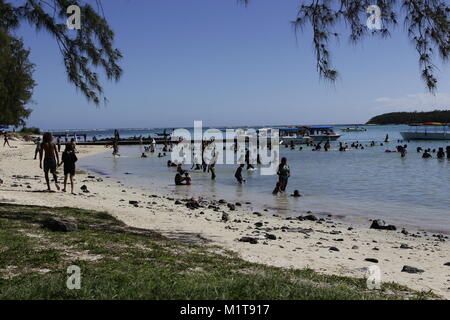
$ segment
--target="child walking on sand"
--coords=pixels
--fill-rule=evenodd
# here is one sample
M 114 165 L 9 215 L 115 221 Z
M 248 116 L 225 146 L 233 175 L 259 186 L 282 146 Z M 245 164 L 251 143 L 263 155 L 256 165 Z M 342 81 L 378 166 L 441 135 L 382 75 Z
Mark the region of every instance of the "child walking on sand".
M 73 149 L 73 145 L 71 143 L 67 143 L 69 144 L 66 144 L 65 151 L 63 152 L 61 161 L 59 164 L 60 167 L 64 162 L 64 187 L 62 191 L 66 192 L 67 179 L 70 177 L 71 189 L 71 193 L 74 194 L 74 185 L 73 178 L 75 174 L 75 164 L 78 159 L 77 158 Z

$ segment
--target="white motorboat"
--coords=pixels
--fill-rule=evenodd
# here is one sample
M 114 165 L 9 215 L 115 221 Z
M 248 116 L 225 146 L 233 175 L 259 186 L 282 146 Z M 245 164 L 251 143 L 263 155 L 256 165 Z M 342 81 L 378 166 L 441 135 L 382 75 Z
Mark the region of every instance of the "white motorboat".
M 430 122 L 426 123 L 411 125 L 411 129 L 408 131 L 400 132 L 404 140 L 450 140 L 450 131 L 448 125 L 449 124 L 445 124 L 436 122 Z

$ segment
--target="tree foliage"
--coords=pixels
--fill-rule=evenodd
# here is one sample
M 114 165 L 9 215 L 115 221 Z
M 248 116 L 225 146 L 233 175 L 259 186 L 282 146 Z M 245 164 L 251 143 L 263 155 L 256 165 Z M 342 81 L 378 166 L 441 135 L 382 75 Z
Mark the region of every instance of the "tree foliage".
M 103 9 L 100 1 L 66 0 L 0 0 L 0 27 L 9 31 L 17 28 L 21 22 L 27 21 L 30 25 L 38 30 L 43 30 L 49 33 L 56 41 L 64 61 L 68 80 L 76 86 L 86 97 L 90 101 L 99 104 L 102 97 L 106 100 L 103 94 L 103 89 L 100 83 L 99 75 L 94 71 L 98 68 L 102 69 L 109 80 L 119 80 L 123 71 L 118 63 L 122 56 L 121 52 L 113 47 L 114 35 L 102 13 Z M 72 5 L 77 5 L 81 8 L 82 24 L 81 30 L 72 31 L 67 28 L 67 8 Z
M 29 60 L 29 51 L 24 49 L 22 40 L 17 39 L 0 30 L 0 124 L 5 125 L 12 125 L 17 126 L 25 124 L 25 119 L 28 118 L 31 112 L 26 106 L 31 100 L 35 83 L 32 77 L 34 66 Z
M 381 125 L 396 124 L 415 124 L 429 122 L 433 122 L 450 123 L 450 110 L 436 110 L 429 112 L 398 112 L 388 113 L 380 115 L 374 117 L 369 120 L 368 124 L 377 124 Z
M 436 57 L 435 50 L 443 63 L 448 61 L 450 49 L 450 8 L 447 0 L 301 0 L 296 18 L 292 23 L 296 31 L 302 31 L 305 26 L 310 26 L 312 31 L 312 38 L 317 64 L 317 69 L 321 77 L 332 81 L 336 80 L 338 73 L 331 63 L 331 56 L 330 43 L 334 38 L 338 39 L 340 35 L 336 30 L 338 25 L 344 25 L 349 31 L 349 38 L 354 44 L 370 34 L 385 37 L 389 36 L 393 27 L 403 20 L 407 35 L 412 42 L 418 55 L 422 78 L 431 92 L 437 88 L 437 80 L 435 76 L 435 66 L 432 59 Z M 368 15 L 366 11 L 369 6 L 376 4 L 381 10 L 381 16 L 383 27 L 379 30 L 370 31 L 366 24 Z M 251 0 L 238 0 L 248 5 Z

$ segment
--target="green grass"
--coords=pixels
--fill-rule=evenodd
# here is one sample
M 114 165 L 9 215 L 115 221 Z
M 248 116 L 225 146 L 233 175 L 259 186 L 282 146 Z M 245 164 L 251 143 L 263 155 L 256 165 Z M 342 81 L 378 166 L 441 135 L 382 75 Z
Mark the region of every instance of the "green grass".
M 0 299 L 400 299 L 404 298 L 413 299 L 436 298 L 432 294 L 413 291 L 394 283 L 384 283 L 381 291 L 367 291 L 364 279 L 322 275 L 310 270 L 288 270 L 246 262 L 232 253 L 218 247 L 197 243 L 200 239 L 194 235 L 180 235 L 179 240 L 170 240 L 153 231 L 131 228 L 106 213 L 68 208 L 53 208 L 0 204 Z M 70 233 L 53 232 L 41 227 L 39 222 L 51 215 L 70 217 L 76 220 L 79 230 Z M 81 290 L 68 290 L 66 286 L 67 268 L 70 264 L 81 267 Z

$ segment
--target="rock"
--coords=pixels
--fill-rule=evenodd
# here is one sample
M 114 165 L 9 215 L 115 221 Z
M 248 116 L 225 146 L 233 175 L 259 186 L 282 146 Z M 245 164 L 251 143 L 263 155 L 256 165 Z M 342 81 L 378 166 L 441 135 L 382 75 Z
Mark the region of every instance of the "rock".
M 351 249 L 355 250 L 359 249 L 359 247 L 355 245 L 351 247 L 353 248 Z
M 263 226 L 263 223 L 262 222 L 259 222 L 255 223 L 255 226 L 258 227 L 258 228 Z
M 384 220 L 376 219 L 378 220 L 373 220 L 371 225 L 370 228 L 372 229 L 387 230 L 391 230 L 395 231 L 396 229 L 397 228 L 393 225 L 386 225 L 386 223 Z
M 329 250 L 332 251 L 338 251 L 336 252 L 341 251 L 337 248 L 332 246 L 333 247 L 329 247 Z
M 227 205 L 228 207 L 231 211 L 235 211 L 236 209 L 234 204 L 228 203 Z
M 4 183 L 2 179 L 0 179 L 0 184 L 3 184 Z
M 80 188 L 83 192 L 87 191 L 88 189 L 86 185 L 82 185 Z
M 222 216 L 221 220 L 222 218 L 222 221 L 226 222 L 229 221 L 229 214 L 225 212 L 223 212 Z
M 317 221 L 318 219 L 317 217 L 311 214 L 307 215 L 303 217 L 305 220 L 313 221 Z
M 409 234 L 407 230 L 403 229 L 402 229 L 401 233 L 405 235 L 408 235 Z
M 372 258 L 366 258 L 365 261 L 376 263 L 378 263 L 378 259 Z
M 257 244 L 258 242 L 259 241 L 255 238 L 249 237 L 243 237 L 238 240 L 241 242 L 247 242 L 253 244 Z
M 275 235 L 271 234 L 266 234 L 266 238 L 270 240 L 276 240 L 277 238 Z
M 444 263 L 444 266 L 450 266 L 450 262 L 446 262 L 448 263 Z
M 236 201 L 235 206 L 241 206 L 243 205 L 239 202 L 237 202 Z
M 87 178 L 92 179 L 96 178 L 95 177 L 95 176 L 90 175 L 88 176 L 87 177 Z
M 416 267 L 409 266 L 405 265 L 402 269 L 401 272 L 405 272 L 414 274 L 419 273 L 423 273 L 424 271 L 424 270 L 416 268 Z
M 129 204 L 134 205 L 138 205 L 139 203 L 139 201 L 130 200 L 129 203 Z
M 220 204 L 226 204 L 227 203 L 226 200 L 222 199 L 221 199 L 217 202 Z
M 176 205 L 180 205 L 183 203 L 181 201 L 177 200 L 175 202 Z
M 253 212 L 254 215 L 261 217 L 263 215 L 261 213 L 257 212 Z
M 73 221 L 66 218 L 56 217 L 51 217 L 44 219 L 42 222 L 42 226 L 53 231 L 69 232 L 72 231 L 77 230 L 77 224 Z
M 406 244 L 401 244 L 400 247 L 402 249 L 413 249 L 413 248 Z

